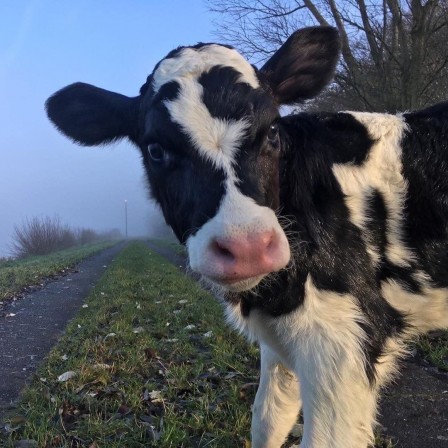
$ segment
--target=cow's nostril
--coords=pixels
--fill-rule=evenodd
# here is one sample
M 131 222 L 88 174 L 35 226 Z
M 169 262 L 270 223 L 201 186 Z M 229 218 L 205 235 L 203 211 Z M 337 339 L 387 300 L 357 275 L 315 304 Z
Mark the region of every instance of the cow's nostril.
M 273 232 L 267 234 L 266 235 L 263 242 L 265 248 L 267 249 L 271 249 L 275 243 L 275 236 Z
M 215 241 L 212 244 L 212 248 L 216 255 L 217 255 L 230 261 L 235 259 L 235 258 L 231 251 L 227 248 L 223 242 Z

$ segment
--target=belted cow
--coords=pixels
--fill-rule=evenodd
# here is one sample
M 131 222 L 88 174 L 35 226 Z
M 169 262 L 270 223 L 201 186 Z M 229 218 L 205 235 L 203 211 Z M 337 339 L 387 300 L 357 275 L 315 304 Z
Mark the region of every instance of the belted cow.
M 253 409 L 252 447 L 280 447 L 302 408 L 304 419 L 303 448 L 363 448 L 372 443 L 378 396 L 381 387 L 392 377 L 411 337 L 432 329 L 448 327 L 448 104 L 441 104 L 425 110 L 394 115 L 354 112 L 299 114 L 281 117 L 278 107 L 293 104 L 316 95 L 332 79 L 339 54 L 339 34 L 331 27 L 314 27 L 296 31 L 260 70 L 252 66 L 233 48 L 215 43 L 176 48 L 157 64 L 136 97 L 128 97 L 82 83 L 73 84 L 54 94 L 47 102 L 48 116 L 63 133 L 81 145 L 99 145 L 126 137 L 139 148 L 153 196 L 179 240 L 187 246 L 190 266 L 212 285 L 222 299 L 229 322 L 261 346 L 261 378 Z

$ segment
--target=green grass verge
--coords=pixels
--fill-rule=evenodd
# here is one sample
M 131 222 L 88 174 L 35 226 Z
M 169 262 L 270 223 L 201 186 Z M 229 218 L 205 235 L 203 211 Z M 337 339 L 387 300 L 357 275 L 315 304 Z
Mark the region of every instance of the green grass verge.
M 0 301 L 6 299 L 10 298 L 19 293 L 26 287 L 33 286 L 41 284 L 44 279 L 53 277 L 66 271 L 85 258 L 116 243 L 111 241 L 90 244 L 57 252 L 49 255 L 32 257 L 21 260 L 13 260 L 3 261 L 0 265 Z
M 235 447 L 248 445 L 250 410 L 258 379 L 258 351 L 238 336 L 225 325 L 220 304 L 193 281 L 185 277 L 164 259 L 152 253 L 141 243 L 133 243 L 122 252 L 91 293 L 79 314 L 72 322 L 29 388 L 25 391 L 19 414 L 11 416 L 9 432 L 2 442 L 11 448 L 16 440 L 36 440 L 39 447 L 141 447 L 153 444 L 158 447 Z M 74 377 L 64 382 L 58 381 L 58 376 L 68 371 L 77 372 Z

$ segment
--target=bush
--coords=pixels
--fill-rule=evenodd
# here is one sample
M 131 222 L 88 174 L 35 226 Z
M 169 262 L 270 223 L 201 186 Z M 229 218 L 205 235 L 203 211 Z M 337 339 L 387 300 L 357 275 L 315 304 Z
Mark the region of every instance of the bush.
M 60 250 L 66 249 L 75 246 L 77 242 L 76 235 L 67 225 L 63 225 L 58 217 L 53 218 L 45 217 L 40 218 L 34 217 L 35 218 L 25 220 L 21 226 L 15 226 L 13 235 L 12 252 L 18 258 L 23 258 L 28 256 L 41 255 L 45 255 Z
M 0 268 L 9 266 L 13 261 L 13 258 L 11 257 L 0 257 Z
M 88 243 L 92 243 L 99 240 L 100 238 L 98 234 L 98 233 L 91 229 L 83 228 L 78 230 L 77 239 L 79 245 L 88 244 Z
M 62 224 L 58 217 L 53 218 L 45 217 L 35 218 L 25 220 L 21 226 L 15 226 L 12 239 L 11 252 L 15 258 L 24 258 L 29 256 L 44 255 L 61 250 L 67 249 L 79 245 L 83 245 L 103 241 L 120 239 L 122 236 L 119 230 L 115 229 L 100 233 L 88 228 L 73 229 L 66 225 Z

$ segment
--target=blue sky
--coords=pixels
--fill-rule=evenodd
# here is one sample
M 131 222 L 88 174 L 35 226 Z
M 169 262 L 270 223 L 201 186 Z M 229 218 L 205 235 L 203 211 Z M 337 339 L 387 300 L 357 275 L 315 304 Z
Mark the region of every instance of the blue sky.
M 143 235 L 160 217 L 148 199 L 142 168 L 137 150 L 125 142 L 102 148 L 84 148 L 76 146 L 57 132 L 47 119 L 44 110 L 44 102 L 52 93 L 70 83 L 81 81 L 131 96 L 137 95 L 139 88 L 158 61 L 176 46 L 215 40 L 212 33 L 212 16 L 203 0 L 129 0 L 125 1 L 111 0 L 2 0 L 0 4 L 0 256 L 7 254 L 9 241 L 13 226 L 32 216 L 59 216 L 62 221 L 76 227 L 86 227 L 102 230 L 113 228 L 124 229 L 124 200 L 128 199 L 129 235 Z

